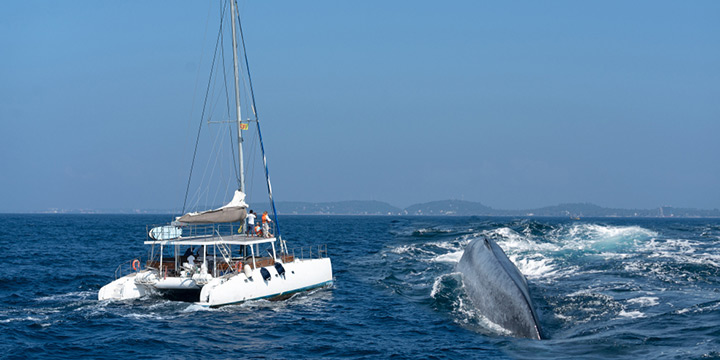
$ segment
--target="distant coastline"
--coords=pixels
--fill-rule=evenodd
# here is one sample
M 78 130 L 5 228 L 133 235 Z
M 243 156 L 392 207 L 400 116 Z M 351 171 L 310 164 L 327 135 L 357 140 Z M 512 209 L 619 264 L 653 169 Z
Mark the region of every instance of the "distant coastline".
M 476 202 L 457 200 L 441 200 L 411 205 L 406 208 L 400 208 L 381 201 L 298 202 L 278 202 L 277 207 L 279 215 L 353 215 L 386 216 L 491 216 L 556 217 L 581 218 L 585 217 L 614 218 L 720 218 L 720 209 L 710 209 L 680 208 L 669 206 L 661 206 L 650 209 L 631 209 L 607 208 L 588 203 L 569 203 L 532 209 L 514 210 L 495 209 Z M 106 209 L 102 210 L 86 209 L 50 209 L 42 211 L 36 211 L 30 213 L 61 214 L 172 214 L 178 212 L 171 209 Z M 257 211 L 269 210 L 261 206 L 253 207 Z

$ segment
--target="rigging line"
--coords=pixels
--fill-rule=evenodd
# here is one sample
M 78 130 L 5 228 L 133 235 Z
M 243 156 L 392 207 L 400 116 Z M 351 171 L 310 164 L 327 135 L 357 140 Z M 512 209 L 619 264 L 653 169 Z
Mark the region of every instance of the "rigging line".
M 211 178 L 207 179 L 208 167 L 211 165 L 209 160 L 205 165 L 205 168 L 196 192 L 196 196 L 192 197 L 195 201 L 194 205 L 190 206 L 190 208 L 199 208 L 199 205 L 202 199 L 205 199 L 205 203 L 204 208 L 206 208 L 210 205 L 208 195 Z M 217 106 L 219 99 L 214 96 L 216 86 L 213 85 L 211 93 L 212 94 L 208 97 L 216 100 L 207 105 L 208 110 L 205 111 L 208 113 L 207 120 L 209 123 L 212 121 L 214 110 Z M 217 145 L 220 132 L 216 130 L 215 135 L 215 139 L 209 153 L 211 159 L 217 152 L 218 154 Z M 208 190 L 204 192 L 207 195 L 203 196 L 202 188 L 205 186 L 206 178 L 208 181 Z M 217 83 L 217 78 L 216 76 L 213 84 Z
M 221 150 L 224 137 L 223 138 L 221 128 L 215 134 L 215 139 L 211 148 L 211 153 L 210 151 L 211 158 L 214 158 L 214 162 L 211 166 L 210 160 L 206 165 L 205 170 L 203 176 L 203 184 L 206 178 L 208 168 L 210 169 L 210 173 L 207 177 L 207 194 L 205 200 L 205 208 L 213 208 L 216 204 L 217 191 L 212 200 L 210 198 L 210 187 L 213 183 L 214 177 L 215 172 L 218 167 L 218 163 L 220 159 L 222 152 Z
M 224 154 L 225 152 L 221 150 L 224 146 L 224 139 L 226 139 L 222 136 L 222 131 L 218 131 L 218 136 L 216 137 L 220 140 L 217 147 L 216 152 L 216 159 L 210 179 L 214 179 L 215 170 L 218 169 L 219 171 L 219 180 L 215 183 L 222 183 L 224 179 L 228 179 L 225 175 L 224 168 L 222 165 L 224 162 Z M 213 197 L 212 203 L 217 204 L 217 199 L 220 192 L 220 186 L 215 186 L 215 193 Z M 227 191 L 223 195 L 223 199 L 222 204 L 224 205 L 225 197 L 226 199 Z
M 209 92 L 212 80 L 212 75 L 214 70 L 217 54 L 218 47 L 220 38 L 220 31 L 216 40 L 216 44 L 212 62 L 211 63 L 210 78 L 208 81 L 205 98 L 203 104 L 203 108 L 201 113 L 200 122 L 198 128 L 191 166 L 187 184 L 186 189 L 185 196 L 183 204 L 183 209 L 181 214 L 184 214 L 186 209 L 187 199 L 188 194 L 197 153 L 198 146 L 203 120 L 205 113 L 208 97 Z M 221 25 L 222 23 L 225 9 L 223 7 L 221 15 Z
M 256 159 L 255 156 L 257 152 L 257 139 L 254 137 L 252 137 L 250 142 L 249 151 L 249 158 L 254 159 Z M 254 161 L 250 163 L 250 170 L 249 168 L 250 176 L 250 189 L 254 189 L 255 168 L 258 161 Z
M 182 154 L 185 155 L 187 150 L 187 146 L 189 142 L 191 121 L 193 117 L 196 96 L 198 88 L 200 76 L 200 66 L 198 65 L 198 72 L 197 70 L 195 85 L 193 89 L 193 93 L 191 105 L 191 109 L 185 136 L 184 146 Z M 207 37 L 208 29 L 212 7 L 212 4 L 209 4 L 208 11 L 205 26 L 202 39 L 203 39 L 202 44 L 199 63 L 198 64 L 202 64 L 205 52 L 204 50 L 205 46 L 205 41 Z M 186 192 L 186 200 L 187 198 L 187 190 Z M 180 171 L 178 168 L 178 175 Z M 182 212 L 184 214 L 184 208 Z
M 273 199 L 272 190 L 268 167 L 261 134 L 260 125 L 256 108 L 256 104 L 252 84 L 249 66 L 243 33 L 239 15 L 237 17 L 241 41 L 243 48 L 243 52 L 250 89 L 250 93 L 252 104 L 252 110 L 255 117 L 258 135 L 262 156 L 266 178 L 269 197 L 272 208 L 276 234 L 278 239 L 287 253 L 287 247 L 281 237 L 280 228 L 277 219 L 277 213 L 275 204 Z M 236 0 L 229 0 L 234 1 Z
M 232 178 L 230 175 L 237 176 L 237 171 L 232 171 L 237 169 L 236 165 L 235 152 L 231 151 L 232 157 L 231 165 L 228 166 L 231 172 L 231 173 L 226 174 L 225 164 L 227 164 L 224 150 L 225 146 L 225 140 L 223 131 L 224 127 L 220 126 L 216 133 L 216 139 L 212 149 L 212 156 L 219 160 L 214 163 L 212 170 L 214 175 L 216 169 L 220 169 L 220 179 L 226 179 L 218 183 L 229 185 L 230 181 L 226 181 Z M 214 97 L 215 91 L 218 87 L 223 88 L 227 83 L 223 83 L 213 87 L 213 96 L 216 100 L 210 105 L 210 113 L 213 114 L 221 101 L 221 96 Z M 227 129 L 226 129 L 230 138 L 230 149 L 234 150 L 233 144 L 232 125 L 228 125 Z M 206 203 L 207 206 L 215 206 L 220 187 L 216 186 L 216 193 L 212 199 L 212 202 Z M 212 181 L 215 179 L 213 175 L 208 181 Z M 224 193 L 225 198 L 228 193 Z M 215 82 L 217 82 L 218 77 L 217 76 Z M 209 117 L 207 121 L 211 121 Z M 209 182 L 207 186 L 211 186 Z M 208 196 L 208 202 L 210 199 Z
M 217 149 L 221 149 L 221 145 L 218 145 L 218 141 L 222 142 L 221 132 L 219 131 L 215 133 L 215 134 L 210 153 L 210 158 L 215 158 L 215 164 L 211 165 L 209 160 L 206 164 L 200 182 L 193 198 L 195 200 L 191 208 L 198 209 L 205 209 L 214 208 L 216 197 L 211 202 L 210 197 L 210 187 L 214 178 L 214 172 L 217 167 L 218 157 L 222 152 Z M 204 205 L 200 206 L 200 202 L 204 199 Z M 208 170 L 210 170 L 210 174 L 208 176 Z

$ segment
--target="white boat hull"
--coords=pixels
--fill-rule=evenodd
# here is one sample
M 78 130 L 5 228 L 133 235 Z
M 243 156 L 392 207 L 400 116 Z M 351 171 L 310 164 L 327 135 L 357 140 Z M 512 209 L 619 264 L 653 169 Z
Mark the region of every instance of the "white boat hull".
M 261 274 L 261 268 L 252 269 L 249 277 L 243 272 L 220 278 L 206 279 L 201 283 L 208 283 L 203 286 L 191 278 L 171 277 L 158 277 L 155 271 L 142 271 L 121 277 L 102 287 L 98 293 L 98 300 L 129 300 L 148 295 L 161 295 L 174 300 L 195 301 L 199 298 L 198 304 L 205 306 L 215 307 L 243 302 L 256 299 L 288 297 L 294 293 L 332 284 L 332 266 L 329 258 L 298 260 L 283 264 L 286 273 L 281 277 L 274 266 L 265 267 L 270 275 L 270 280 L 264 280 Z
M 213 307 L 240 303 L 249 300 L 271 298 L 285 298 L 294 293 L 332 284 L 332 266 L 329 258 L 322 258 L 318 259 L 299 260 L 282 264 L 286 273 L 281 277 L 274 266 L 265 267 L 271 275 L 269 280 L 262 279 L 261 268 L 253 269 L 249 277 L 242 273 L 234 274 L 228 277 L 215 278 L 201 289 L 199 305 Z
M 202 285 L 199 285 L 194 278 L 180 277 L 159 277 L 155 271 L 140 271 L 117 279 L 110 283 L 102 287 L 98 293 L 98 300 L 126 300 L 138 298 L 146 295 L 159 294 L 174 300 L 186 300 L 197 301 Z
M 98 293 L 98 300 L 127 300 L 141 297 L 149 293 L 151 291 L 144 285 L 136 283 L 136 278 L 149 275 L 149 272 L 144 271 L 137 273 L 133 273 L 117 279 L 102 287 Z

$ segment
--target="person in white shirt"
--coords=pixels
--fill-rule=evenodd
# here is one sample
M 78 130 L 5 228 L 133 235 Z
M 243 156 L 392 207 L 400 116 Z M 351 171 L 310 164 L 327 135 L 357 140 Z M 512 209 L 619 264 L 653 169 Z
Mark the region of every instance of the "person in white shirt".
M 253 210 L 250 210 L 248 215 L 247 216 L 247 221 L 246 234 L 248 235 L 252 235 L 255 224 L 256 215 L 254 214 Z

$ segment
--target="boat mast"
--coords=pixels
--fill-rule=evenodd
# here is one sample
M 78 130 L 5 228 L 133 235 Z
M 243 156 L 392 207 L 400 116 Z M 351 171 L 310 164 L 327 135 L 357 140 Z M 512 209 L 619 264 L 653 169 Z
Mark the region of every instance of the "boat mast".
M 241 111 L 239 87 L 239 72 L 237 51 L 236 28 L 235 20 L 236 14 L 235 0 L 230 0 L 231 5 L 232 39 L 234 69 L 235 87 L 235 99 L 236 105 L 237 125 L 238 147 L 238 155 L 240 178 L 240 191 L 245 193 L 244 165 L 242 145 L 243 141 L 241 126 Z

